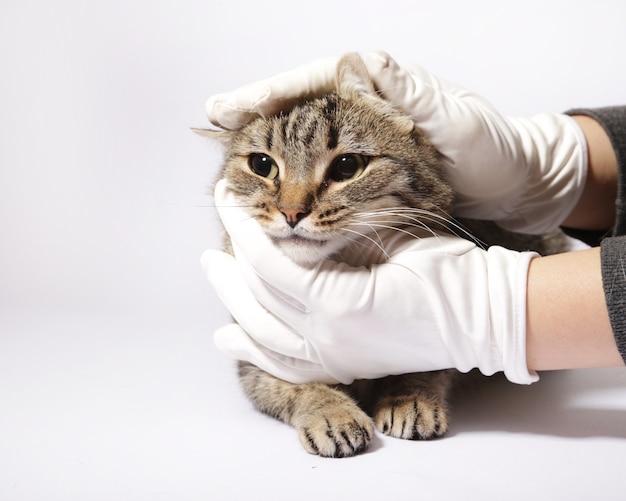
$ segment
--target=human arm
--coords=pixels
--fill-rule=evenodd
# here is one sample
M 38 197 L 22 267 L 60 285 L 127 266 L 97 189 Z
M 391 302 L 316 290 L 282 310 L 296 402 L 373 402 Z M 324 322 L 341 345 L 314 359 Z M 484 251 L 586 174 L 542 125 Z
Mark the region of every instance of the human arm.
M 529 370 L 534 371 L 617 366 L 625 364 L 618 350 L 609 319 L 603 286 L 601 268 L 600 247 L 591 249 L 537 258 L 532 261 L 529 268 L 527 302 L 526 355 Z
M 599 248 L 540 258 L 503 249 L 482 250 L 458 238 L 409 240 L 381 236 L 389 246 L 390 262 L 371 270 L 354 269 L 331 262 L 311 271 L 285 262 L 256 225 L 218 189 L 217 199 L 240 259 L 209 250 L 202 259 L 209 278 L 242 327 L 233 324 L 216 332 L 216 344 L 238 358 L 246 359 L 284 379 L 299 382 L 318 380 L 349 383 L 354 378 L 373 378 L 388 374 L 455 368 L 464 371 L 477 367 L 488 375 L 502 369 L 515 382 L 531 383 L 536 370 L 613 366 L 623 364 L 610 328 L 600 275 Z M 526 297 L 526 272 L 528 265 L 528 293 Z

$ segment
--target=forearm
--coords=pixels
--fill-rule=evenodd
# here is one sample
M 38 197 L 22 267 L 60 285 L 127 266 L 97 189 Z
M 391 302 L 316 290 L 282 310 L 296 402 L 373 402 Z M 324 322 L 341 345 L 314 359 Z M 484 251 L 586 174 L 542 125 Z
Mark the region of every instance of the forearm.
M 618 351 L 608 315 L 601 275 L 600 248 L 587 250 L 537 258 L 532 261 L 529 269 L 527 303 L 527 363 L 530 370 L 547 370 L 614 366 L 625 365 Z

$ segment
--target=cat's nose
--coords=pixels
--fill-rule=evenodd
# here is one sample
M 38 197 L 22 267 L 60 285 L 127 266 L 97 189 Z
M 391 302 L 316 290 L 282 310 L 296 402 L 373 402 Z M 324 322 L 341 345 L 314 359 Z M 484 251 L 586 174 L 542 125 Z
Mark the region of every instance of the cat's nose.
M 281 213 L 285 216 L 287 223 L 293 228 L 303 219 L 310 214 L 310 210 L 304 207 L 297 207 L 295 208 L 283 208 L 279 209 Z

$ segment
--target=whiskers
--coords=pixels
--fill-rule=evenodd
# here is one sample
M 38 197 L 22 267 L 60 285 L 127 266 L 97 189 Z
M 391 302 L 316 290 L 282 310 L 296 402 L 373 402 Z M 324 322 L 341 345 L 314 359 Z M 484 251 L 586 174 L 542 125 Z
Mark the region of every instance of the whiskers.
M 487 245 L 467 230 L 462 224 L 446 213 L 441 214 L 424 209 L 403 207 L 383 208 L 359 212 L 352 215 L 350 220 L 341 230 L 351 235 L 348 240 L 354 240 L 357 236 L 361 241 L 361 246 L 369 242 L 381 251 L 386 258 L 390 258 L 384 247 L 384 242 L 379 233 L 382 230 L 391 230 L 405 234 L 417 239 L 422 238 L 433 238 L 437 239 L 443 234 L 452 234 L 458 237 L 471 241 L 479 247 L 485 249 Z

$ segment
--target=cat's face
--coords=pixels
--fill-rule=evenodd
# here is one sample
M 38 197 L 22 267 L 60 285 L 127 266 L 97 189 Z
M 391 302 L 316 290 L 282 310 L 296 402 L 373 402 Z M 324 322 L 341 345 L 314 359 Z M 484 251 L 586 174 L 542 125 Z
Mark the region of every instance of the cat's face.
M 415 225 L 417 218 L 427 224 L 432 217 L 422 211 L 440 216 L 451 210 L 452 194 L 442 177 L 436 151 L 415 129 L 411 121 L 391 109 L 389 105 L 362 88 L 363 68 L 345 68 L 339 74 L 338 91 L 297 106 L 287 114 L 257 119 L 238 132 L 229 132 L 227 157 L 222 173 L 241 204 L 288 257 L 301 264 L 313 264 L 337 252 L 354 240 L 367 238 L 380 228 Z M 354 71 L 360 79 L 355 87 Z

